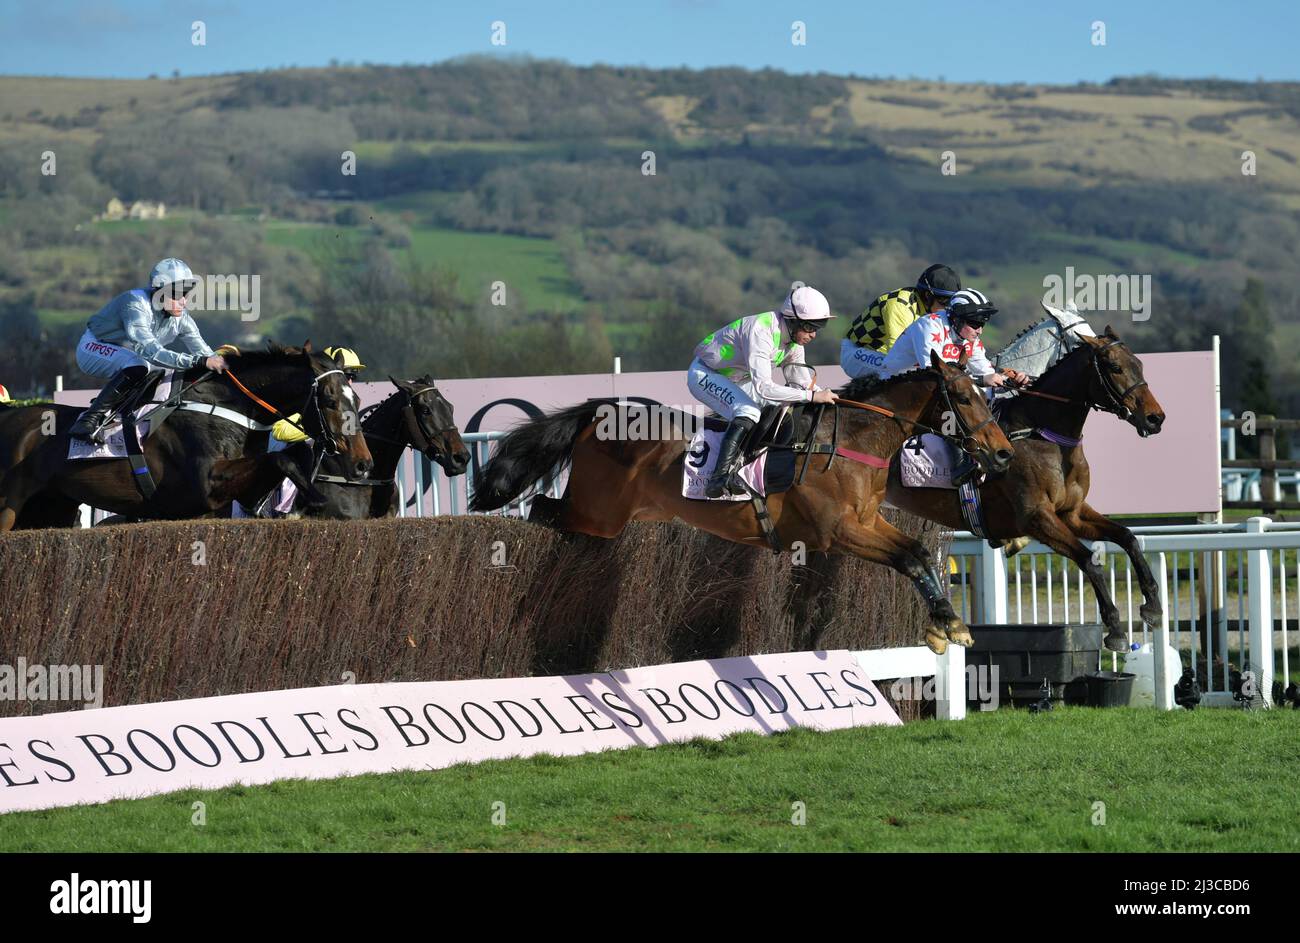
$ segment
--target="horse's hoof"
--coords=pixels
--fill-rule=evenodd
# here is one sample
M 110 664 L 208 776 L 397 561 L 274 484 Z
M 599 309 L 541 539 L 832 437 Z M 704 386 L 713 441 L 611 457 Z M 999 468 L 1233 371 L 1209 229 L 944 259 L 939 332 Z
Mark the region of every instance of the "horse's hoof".
M 926 634 L 926 643 L 930 650 L 937 655 L 943 655 L 947 650 L 948 640 L 933 629 L 929 629 Z
M 1027 547 L 1031 539 L 1027 536 L 1021 536 L 1007 540 L 1003 544 L 1003 548 L 1005 557 L 1010 558 Z
M 963 626 L 960 630 L 955 630 L 949 629 L 946 634 L 949 641 L 963 647 L 970 648 L 973 644 L 973 639 L 967 627 Z
M 1143 622 L 1152 627 L 1157 627 L 1161 624 L 1163 617 L 1163 607 L 1157 602 L 1143 604 L 1140 608 L 1139 612 Z
M 1104 646 L 1106 650 L 1114 652 L 1125 652 L 1129 651 L 1129 644 L 1127 635 L 1121 632 L 1107 634 L 1104 640 Z

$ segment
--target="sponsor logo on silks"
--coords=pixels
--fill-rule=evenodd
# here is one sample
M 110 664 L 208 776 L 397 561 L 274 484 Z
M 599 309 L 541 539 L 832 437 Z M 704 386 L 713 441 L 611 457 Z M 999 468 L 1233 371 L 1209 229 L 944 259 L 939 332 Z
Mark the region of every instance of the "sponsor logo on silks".
M 97 342 L 87 342 L 85 349 L 91 352 L 100 354 L 104 356 L 112 356 L 116 351 L 115 347 Z
M 697 385 L 706 393 L 728 405 L 735 405 L 734 395 L 727 389 L 719 384 L 710 381 L 707 376 L 701 376 Z
M 941 357 L 945 360 L 954 360 L 959 359 L 962 353 L 962 346 L 953 343 L 949 343 L 944 345 L 941 351 Z
M 857 348 L 853 354 L 853 358 L 861 362 L 865 365 L 878 366 L 883 365 L 885 359 L 885 355 L 869 348 Z

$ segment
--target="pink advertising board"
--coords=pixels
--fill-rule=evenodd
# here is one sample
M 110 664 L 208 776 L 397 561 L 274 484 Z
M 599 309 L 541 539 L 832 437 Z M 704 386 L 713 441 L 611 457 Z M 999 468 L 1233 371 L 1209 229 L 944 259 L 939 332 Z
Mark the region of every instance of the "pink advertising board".
M 457 763 L 543 754 L 568 755 L 639 746 L 649 747 L 701 737 L 718 739 L 743 730 L 763 734 L 802 726 L 822 730 L 902 723 L 850 652 L 830 650 L 689 662 L 578 676 L 333 686 L 235 695 L 0 719 L 0 812 L 49 808 L 158 794 L 191 787 L 212 788 L 293 778 L 317 779 L 402 770 L 440 769 Z
M 1193 513 L 1219 510 L 1221 494 L 1218 395 L 1213 351 L 1142 354 L 1146 378 L 1168 416 L 1161 434 L 1141 440 L 1131 426 L 1106 413 L 1094 412 L 1086 423 L 1084 439 L 1091 470 L 1090 504 L 1105 513 Z M 667 405 L 691 408 L 699 406 L 686 389 L 685 371 L 443 380 L 436 384 L 455 408 L 456 423 L 463 432 L 503 431 L 531 416 L 596 397 L 642 398 Z M 363 404 L 375 403 L 394 392 L 390 382 L 356 384 Z M 818 383 L 826 388 L 840 386 L 848 379 L 837 365 L 817 367 Z M 66 391 L 55 396 L 59 402 L 81 405 L 90 402 L 92 391 Z M 455 488 L 464 500 L 464 478 L 450 483 L 438 473 L 443 496 Z M 412 481 L 408 452 L 406 481 Z M 424 512 L 433 513 L 427 495 Z

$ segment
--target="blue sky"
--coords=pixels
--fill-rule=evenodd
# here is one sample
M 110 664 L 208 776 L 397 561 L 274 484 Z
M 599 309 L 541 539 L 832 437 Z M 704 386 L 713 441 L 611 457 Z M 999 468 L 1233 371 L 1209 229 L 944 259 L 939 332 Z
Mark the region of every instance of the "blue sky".
M 717 0 L 547 0 L 451 3 L 425 0 L 0 0 L 0 74 L 143 77 L 151 73 L 192 75 L 345 62 L 431 63 L 466 54 L 524 54 L 581 64 L 602 63 L 658 67 L 769 66 L 797 73 L 817 72 L 969 81 L 1063 83 L 1149 73 L 1175 77 L 1289 80 L 1300 78 L 1295 47 L 1300 25 L 1299 0 L 1122 0 L 792 0 L 788 2 Z M 798 48 L 789 41 L 793 20 L 807 23 L 807 45 Z M 494 48 L 489 37 L 493 20 L 505 22 L 507 46 Z M 207 45 L 197 48 L 190 41 L 193 20 L 206 23 Z M 1105 22 L 1106 46 L 1092 45 L 1092 22 Z

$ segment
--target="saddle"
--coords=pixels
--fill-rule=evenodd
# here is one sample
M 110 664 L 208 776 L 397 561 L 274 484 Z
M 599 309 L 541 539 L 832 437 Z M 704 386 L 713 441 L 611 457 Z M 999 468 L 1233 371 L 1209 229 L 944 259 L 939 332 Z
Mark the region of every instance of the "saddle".
M 757 422 L 741 446 L 741 480 L 745 482 L 750 495 L 718 500 L 750 500 L 765 538 L 774 553 L 782 553 L 782 549 L 766 503 L 767 496 L 784 492 L 801 481 L 813 455 L 827 454 L 828 465 L 835 458 L 838 423 L 829 444 L 809 441 L 826 408 L 825 404 L 765 405 Z M 699 498 L 691 489 L 701 481 L 698 474 L 708 470 L 696 467 L 706 461 L 707 449 L 698 455 L 699 462 L 690 461 L 697 454 L 689 450 L 684 475 L 683 495 L 689 498 Z M 704 430 L 718 434 L 727 428 L 727 422 L 718 415 L 708 415 L 703 420 Z M 796 457 L 805 455 L 803 466 L 796 477 Z M 691 468 L 697 468 L 697 476 L 692 478 Z
M 808 404 L 782 405 L 768 405 L 762 408 L 760 418 L 741 445 L 742 464 L 749 464 L 763 451 L 772 448 L 788 448 L 793 446 L 796 440 L 805 440 L 812 424 L 812 418 L 807 409 Z M 724 432 L 729 423 L 715 413 L 704 417 L 703 423 L 705 428 L 713 431 Z M 796 437 L 796 431 L 802 433 Z

